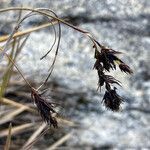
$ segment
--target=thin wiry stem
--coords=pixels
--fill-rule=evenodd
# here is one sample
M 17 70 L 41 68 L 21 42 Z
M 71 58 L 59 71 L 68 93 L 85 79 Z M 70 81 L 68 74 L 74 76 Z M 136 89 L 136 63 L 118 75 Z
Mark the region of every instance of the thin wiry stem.
M 9 44 L 9 43 L 13 37 L 16 32 L 19 28 L 22 22 L 29 17 L 34 15 L 36 14 L 31 14 L 36 12 L 34 10 L 30 10 L 32 11 L 20 20 L 19 21 L 11 34 L 8 39 L 5 45 L 4 49 L 1 54 L 2 57 L 6 52 L 7 48 L 7 47 Z M 38 89 L 39 89 L 44 85 L 45 85 L 49 78 L 54 68 L 54 66 L 58 52 L 59 46 L 60 45 L 61 31 L 60 22 L 59 24 L 59 33 L 58 42 L 56 50 L 54 59 L 50 69 L 50 72 L 44 82 Z M 52 11 L 48 9 L 36 9 L 39 10 L 44 10 L 49 11 L 55 15 L 57 18 L 57 15 Z M 55 44 L 56 40 L 57 39 L 55 39 L 53 44 L 50 50 L 52 49 Z M 50 52 L 49 50 L 45 56 L 43 56 L 43 58 L 47 56 L 46 55 Z M 56 35 L 56 31 L 54 27 L 55 37 Z M 45 14 L 45 16 L 49 18 L 49 16 L 46 16 Z M 2 11 L 0 11 L 0 12 L 4 12 Z M 20 75 L 23 76 L 23 74 Z M 18 9 L 21 10 L 23 9 Z M 18 68 L 17 69 L 18 71 Z M 20 71 L 19 72 L 20 74 Z
M 3 50 L 0 55 L 0 61 L 1 61 L 3 57 L 7 50 L 7 48 L 10 42 L 13 37 L 13 36 L 17 31 L 19 27 L 19 25 L 18 23 L 10 35 L 3 49 Z
M 25 16 L 20 20 L 19 20 L 17 24 L 14 28 L 14 29 L 10 35 L 6 43 L 0 56 L 0 62 L 2 58 L 5 53 L 6 53 L 8 45 L 9 45 L 14 35 L 18 30 L 22 22 L 29 17 L 30 17 L 31 13 L 31 12 Z
M 9 7 L 11 8 L 2 9 L 1 8 L 0 13 L 8 11 L 17 10 L 19 10 L 30 11 L 39 13 L 45 16 L 51 17 L 52 18 L 70 27 L 73 29 L 74 29 L 84 34 L 90 38 L 91 41 L 92 39 L 92 43 L 95 43 L 94 40 L 93 36 L 87 31 L 79 28 L 69 23 L 62 19 L 51 15 L 45 12 L 38 10 L 40 9 L 36 9 L 25 7 Z M 46 8 L 45 9 L 46 11 Z
M 57 39 L 57 35 L 55 27 L 52 21 L 51 23 L 54 31 L 55 37 L 54 41 L 50 49 L 45 55 L 40 58 L 41 60 L 47 56 L 51 51 L 56 43 Z M 39 8 L 39 10 L 44 10 L 49 11 L 55 15 L 57 17 L 56 13 L 49 9 L 44 8 L 46 9 L 42 8 L 43 9 Z M 61 33 L 60 22 L 58 21 L 60 33 Z M 48 18 L 49 20 L 49 17 Z M 59 37 L 60 39 L 60 36 Z
M 52 26 L 54 31 L 54 36 L 55 34 L 54 38 L 55 36 L 54 41 L 51 47 L 47 52 L 47 53 L 43 55 L 40 59 L 41 60 L 47 56 L 53 49 L 54 45 L 55 46 L 57 39 L 57 35 L 55 27 L 53 23 L 51 22 L 50 22 Z
M 46 8 L 40 9 L 39 8 L 35 9 L 31 8 L 19 7 L 13 7 L 15 8 L 10 8 L 2 9 L 1 8 L 0 13 L 13 10 L 17 10 L 32 11 L 28 14 L 31 14 L 32 12 L 36 12 L 44 16 L 52 18 L 58 21 L 59 23 L 58 22 L 59 26 L 59 34 L 57 46 L 54 59 L 52 64 L 50 68 L 50 71 L 47 77 L 44 82 L 38 89 L 39 89 L 44 85 L 46 84 L 48 80 L 51 75 L 54 68 L 54 64 L 55 64 L 58 52 L 60 42 L 61 34 L 60 22 L 80 32 L 84 34 L 88 37 L 89 37 L 92 42 L 95 46 L 96 48 L 96 43 L 92 35 L 87 31 L 81 29 L 69 23 L 62 19 L 58 18 L 58 16 L 51 10 Z M 54 14 L 54 16 L 49 14 L 49 13 L 44 12 L 44 11 L 48 11 Z M 21 22 L 25 19 L 27 18 L 23 18 Z
M 23 147 L 23 150 L 31 150 L 32 146 L 44 135 L 45 135 L 50 128 L 49 126 L 39 135 L 30 143 L 25 147 Z
M 38 88 L 38 90 L 44 85 L 46 84 L 48 80 L 51 75 L 54 68 L 54 64 L 55 64 L 58 53 L 60 43 L 61 35 L 61 26 L 59 20 L 58 23 L 58 31 L 59 29 L 58 36 L 58 40 L 55 54 L 53 62 L 49 70 L 50 70 L 50 71 L 42 85 Z M 45 10 L 50 12 L 53 13 L 58 19 L 58 17 L 52 10 L 48 9 L 42 9 L 40 10 Z M 47 55 L 50 51 L 49 50 L 43 58 L 47 56 Z
M 18 67 L 9 56 L 9 55 L 5 53 L 5 54 L 11 62 L 15 67 L 22 77 L 28 86 L 32 89 L 33 88 L 30 83 L 26 80 L 24 76 Z
M 24 80 L 28 86 L 32 89 L 33 89 L 33 88 L 30 83 L 26 80 L 24 76 L 18 67 L 15 63 L 7 53 L 4 53 L 11 62 L 15 67 Z M 3 49 L 0 47 L 0 48 L 2 51 Z

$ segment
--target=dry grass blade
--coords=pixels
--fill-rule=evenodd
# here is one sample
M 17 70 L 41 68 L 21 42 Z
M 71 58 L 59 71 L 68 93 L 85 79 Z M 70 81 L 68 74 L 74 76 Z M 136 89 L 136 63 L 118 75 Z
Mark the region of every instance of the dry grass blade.
M 16 38 L 14 38 L 11 44 L 12 46 L 10 56 L 9 54 L 10 59 L 8 60 L 8 64 L 5 70 L 4 69 L 4 73 L 2 79 L 2 83 L 0 87 L 1 87 L 0 90 L 0 98 L 2 98 L 5 92 L 10 80 L 11 76 L 13 72 L 13 69 L 14 65 L 15 64 L 11 63 L 11 59 L 14 63 L 18 55 L 21 51 L 27 40 L 29 36 L 29 34 L 23 41 L 21 44 L 21 37 L 17 38 L 19 39 L 17 41 Z
M 39 139 L 41 137 L 47 133 L 49 129 L 49 127 L 47 127 L 44 131 L 37 136 L 36 139 L 35 139 L 25 147 L 24 146 L 23 150 L 31 150 L 31 148 Z
M 6 98 L 3 98 L 2 103 L 5 104 L 6 104 L 17 107 L 17 108 L 21 108 L 24 107 L 26 111 L 32 112 L 33 113 L 37 113 L 37 111 L 35 109 L 31 108 L 28 106 L 26 106 L 22 104 Z M 56 117 L 59 123 L 60 122 L 62 124 L 63 124 L 74 127 L 74 126 L 78 126 L 78 124 L 72 121 L 68 120 L 64 118 L 58 117 L 59 116 Z
M 33 123 L 27 123 L 25 124 L 13 127 L 11 131 L 12 135 L 18 134 L 24 132 L 28 131 L 26 130 L 29 129 L 34 126 L 35 128 L 35 124 Z M 0 132 L 0 137 L 3 137 L 8 135 L 9 131 L 9 129 L 5 129 L 1 131 Z
M 25 110 L 26 110 L 26 107 L 20 107 L 22 108 L 18 108 L 17 110 L 12 111 L 7 114 L 4 115 L 0 120 L 0 124 L 4 124 L 5 123 L 12 120 L 14 117 L 21 113 Z
M 10 109 L 6 109 L 0 110 L 0 117 L 4 115 L 9 112 L 10 112 L 11 108 Z
M 21 38 L 20 36 L 19 41 L 17 44 L 18 44 L 17 47 L 15 57 L 16 58 L 23 48 L 26 43 L 26 42 L 28 39 L 30 34 L 27 34 L 25 38 L 22 42 L 23 43 L 20 42 Z
M 14 101 L 6 98 L 3 98 L 2 103 L 5 104 L 17 107 L 17 108 L 21 108 L 24 107 L 27 111 L 32 112 L 37 112 L 35 109 L 31 108 L 30 107 L 20 103 Z
M 12 65 L 8 65 L 2 78 L 2 82 L 0 86 L 0 102 L 1 100 L 1 99 L 3 96 L 8 85 L 11 75 L 12 69 Z
M 59 124 L 63 124 L 67 125 L 71 127 L 73 127 L 80 126 L 78 124 L 74 122 L 60 117 L 56 117 Z
M 11 134 L 12 124 L 10 123 L 9 127 L 9 131 L 6 142 L 4 149 L 5 150 L 9 150 L 10 149 L 11 139 Z
M 30 136 L 30 137 L 24 145 L 22 149 L 25 149 L 23 148 L 28 147 L 28 145 L 34 141 L 40 134 L 45 128 L 47 125 L 48 124 L 44 123 Z
M 13 38 L 19 37 L 33 32 L 36 31 L 37 31 L 44 28 L 51 26 L 58 23 L 58 21 L 52 21 L 52 23 L 48 23 L 35 27 L 32 28 L 24 31 L 18 31 L 18 32 L 14 34 Z M 1 36 L 0 38 L 0 42 L 5 42 L 7 39 L 8 41 L 9 35 L 4 35 L 6 36 Z
M 61 145 L 65 142 L 72 137 L 72 132 L 71 132 L 67 134 L 60 139 L 48 148 L 45 150 L 53 150 L 57 148 L 57 147 Z
M 12 65 L 9 59 L 7 66 L 5 70 L 2 78 L 2 82 L 0 88 L 1 86 L 0 91 L 0 98 L 2 98 L 5 92 L 11 77 L 13 69 L 13 63 Z M 14 61 L 15 61 L 15 56 L 13 58 L 13 55 L 15 55 L 15 51 L 15 47 L 17 43 L 16 44 L 16 39 L 14 39 L 12 43 L 12 45 L 11 52 L 9 57 Z

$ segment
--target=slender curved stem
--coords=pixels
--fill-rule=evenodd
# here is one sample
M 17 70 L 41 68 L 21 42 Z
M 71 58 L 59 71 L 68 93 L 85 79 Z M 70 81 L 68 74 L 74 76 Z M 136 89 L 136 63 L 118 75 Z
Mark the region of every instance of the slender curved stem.
M 64 24 L 82 33 L 87 35 L 90 39 L 93 39 L 92 42 L 94 42 L 95 44 L 94 39 L 92 35 L 87 31 L 79 28 L 69 23 L 64 20 L 57 17 L 51 15 L 45 12 L 38 10 L 40 9 L 36 9 L 25 7 L 9 7 L 11 8 L 2 9 L 1 8 L 0 13 L 8 11 L 16 10 L 20 10 L 29 11 L 36 12 L 47 16 L 57 20 L 58 21 L 59 21 Z
M 96 41 L 93 37 L 89 32 L 79 28 L 69 23 L 62 19 L 58 18 L 58 17 L 52 10 L 45 8 L 40 9 L 40 8 L 35 9 L 26 7 L 9 7 L 11 8 L 1 9 L 0 12 L 1 13 L 9 11 L 18 10 L 30 11 L 30 13 L 26 15 L 23 19 L 20 20 L 16 27 L 20 28 L 19 27 L 19 25 L 34 12 L 38 13 L 49 18 L 49 17 L 54 19 L 68 26 L 69 27 L 73 28 L 73 29 L 82 33 L 85 35 L 91 40 L 95 47 L 97 46 L 97 42 Z M 50 71 L 48 75 L 42 85 L 36 89 L 38 90 L 44 85 L 46 84 L 54 68 L 54 66 L 58 52 L 60 42 L 61 32 L 60 23 L 58 23 L 59 25 L 59 36 L 56 50 L 54 59 L 52 64 L 50 68 Z M 13 36 L 16 30 L 14 30 L 7 42 L 8 44 L 9 42 Z M 54 14 L 52 15 L 44 11 L 48 11 L 52 13 Z M 19 73 L 23 76 L 20 72 L 19 70 Z M 49 52 L 45 55 L 46 56 Z M 7 46 L 6 44 L 5 48 Z M 5 52 L 6 51 L 2 52 L 5 53 Z M 27 83 L 30 85 L 28 82 Z

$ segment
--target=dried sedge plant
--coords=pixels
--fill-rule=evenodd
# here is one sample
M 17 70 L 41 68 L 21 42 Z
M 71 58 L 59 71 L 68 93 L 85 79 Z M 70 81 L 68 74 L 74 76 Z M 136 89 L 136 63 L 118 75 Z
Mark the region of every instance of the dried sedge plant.
M 107 75 L 106 72 L 110 72 L 112 70 L 116 70 L 116 65 L 118 65 L 121 71 L 130 74 L 134 73 L 133 72 L 128 65 L 123 62 L 118 56 L 118 55 L 122 53 L 108 48 L 99 43 L 92 35 L 92 34 L 69 23 L 62 19 L 58 18 L 58 17 L 52 10 L 44 8 L 36 9 L 20 7 L 17 7 L 13 8 L 1 9 L 0 12 L 1 13 L 9 11 L 19 11 L 17 10 L 25 11 L 29 12 L 29 13 L 19 20 L 16 26 L 13 31 L 10 35 L 4 47 L 2 47 L 1 58 L 2 60 L 3 55 L 6 55 L 12 63 L 16 68 L 22 77 L 29 86 L 31 90 L 31 97 L 34 102 L 35 103 L 40 114 L 44 121 L 55 128 L 59 127 L 56 119 L 54 115 L 57 114 L 54 107 L 53 103 L 47 101 L 40 93 L 41 88 L 45 86 L 53 71 L 59 49 L 60 42 L 61 36 L 61 27 L 60 25 L 61 23 L 83 34 L 89 38 L 93 45 L 95 57 L 96 60 L 93 68 L 97 70 L 99 80 L 98 81 L 98 86 L 99 88 L 104 87 L 106 91 L 102 100 L 103 104 L 109 109 L 113 111 L 119 111 L 121 103 L 123 102 L 123 98 L 118 95 L 116 91 L 117 88 L 113 85 L 116 84 L 120 86 L 122 86 L 121 85 L 120 81 L 116 79 L 112 76 L 111 75 Z M 41 60 L 45 58 L 52 50 L 55 50 L 55 55 L 52 63 L 50 67 L 49 72 L 44 81 L 41 85 L 37 88 L 32 87 L 30 84 L 25 78 L 15 63 L 11 59 L 6 52 L 9 44 L 11 41 L 14 35 L 17 31 L 21 25 L 24 20 L 37 14 L 39 14 L 49 19 L 49 21 L 51 24 L 53 28 L 55 35 L 55 39 L 51 47 L 44 56 L 41 57 Z M 57 30 L 53 23 L 53 21 L 57 22 Z M 55 44 L 56 45 L 56 49 L 54 49 Z

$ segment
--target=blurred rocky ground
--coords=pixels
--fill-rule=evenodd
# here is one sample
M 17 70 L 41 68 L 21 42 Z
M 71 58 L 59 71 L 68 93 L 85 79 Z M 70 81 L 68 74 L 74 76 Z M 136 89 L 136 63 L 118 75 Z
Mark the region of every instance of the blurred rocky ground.
M 96 92 L 97 86 L 97 76 L 96 71 L 92 69 L 94 63 L 92 46 L 89 40 L 83 35 L 64 25 L 62 25 L 62 35 L 59 53 L 53 74 L 51 80 L 56 80 L 60 85 L 65 86 L 74 92 L 79 92 L 84 93 L 81 104 L 75 103 L 79 100 L 80 96 L 77 95 L 68 99 L 75 104 L 79 105 L 79 109 L 71 112 L 76 114 L 72 118 L 79 121 L 83 124 L 83 129 L 74 131 L 75 133 L 73 138 L 67 142 L 67 145 L 72 146 L 80 145 L 81 146 L 98 148 L 102 147 L 106 148 L 110 147 L 125 148 L 146 148 L 150 147 L 149 138 L 150 140 L 150 128 L 149 124 L 150 120 L 150 61 L 150 0 L 103 0 L 75 0 L 38 0 L 34 1 L 28 0 L 2 0 L 0 3 L 0 8 L 19 6 L 30 7 L 45 7 L 53 10 L 61 17 L 67 18 L 71 23 L 89 31 L 103 44 L 124 53 L 122 59 L 133 68 L 134 72 L 133 76 L 124 75 L 118 71 L 112 74 L 123 83 L 123 88 L 119 89 L 120 95 L 124 97 L 126 101 L 123 105 L 121 112 L 115 113 L 108 111 L 101 105 L 102 93 Z M 19 65 L 28 78 L 30 78 L 38 82 L 43 79 L 50 65 L 50 60 L 53 58 L 51 54 L 44 60 L 40 62 L 40 58 L 48 49 L 52 42 L 54 34 L 51 30 L 46 29 L 31 34 L 29 39 L 18 60 Z M 12 29 L 10 22 L 13 22 L 16 15 L 11 12 L 7 14 L 7 21 L 5 12 L 1 17 L 0 22 L 1 34 L 8 34 Z M 35 17 L 34 20 L 30 19 L 24 23 L 25 28 L 43 22 L 43 17 Z

